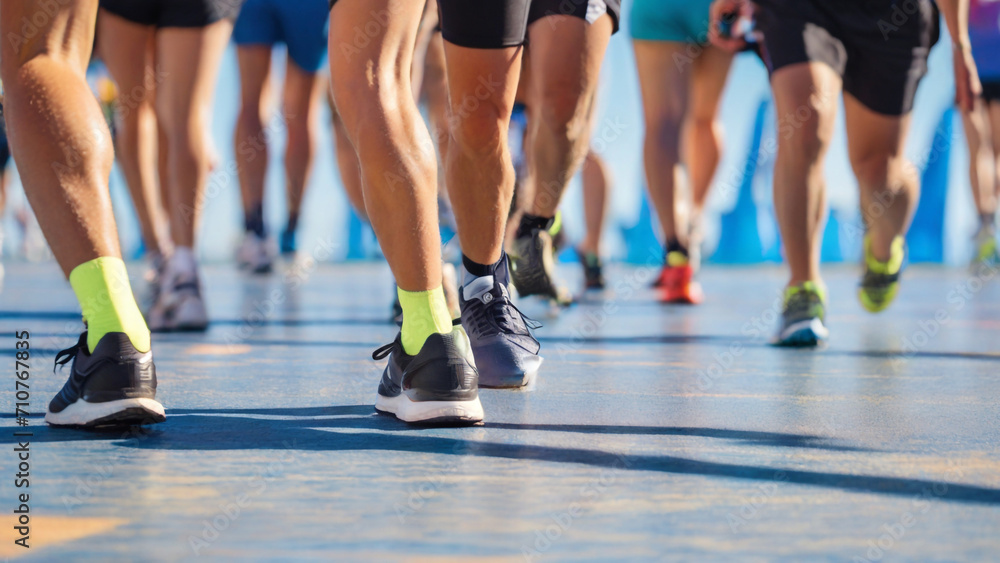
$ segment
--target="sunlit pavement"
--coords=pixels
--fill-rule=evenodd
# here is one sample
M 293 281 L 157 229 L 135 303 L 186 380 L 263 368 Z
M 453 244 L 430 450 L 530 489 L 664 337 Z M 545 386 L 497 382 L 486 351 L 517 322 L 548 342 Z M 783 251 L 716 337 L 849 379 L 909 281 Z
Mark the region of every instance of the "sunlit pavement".
M 607 273 L 612 290 L 554 316 L 545 304 L 523 300 L 520 308 L 546 325 L 537 331 L 546 359 L 536 388 L 526 391 L 483 390 L 484 427 L 415 430 L 372 411 L 381 366 L 369 354 L 395 336 L 388 319 L 393 286 L 386 267 L 369 264 L 306 266 L 307 274 L 245 279 L 228 266 L 208 266 L 203 277 L 213 325 L 207 334 L 156 335 L 154 351 L 168 421 L 140 434 L 46 429 L 40 414 L 66 377 L 51 372 L 54 352 L 73 344 L 81 326 L 73 295 L 54 265 L 10 264 L 0 298 L 0 351 L 7 380 L 1 384 L 2 511 L 18 509 L 14 479 L 18 431 L 30 431 L 30 550 L 12 544 L 17 532 L 5 524 L 0 555 L 28 560 L 328 559 L 523 560 L 711 560 L 724 558 L 810 560 L 996 560 L 1000 554 L 1000 281 L 959 269 L 913 268 L 906 272 L 898 302 L 879 316 L 863 312 L 855 296 L 858 272 L 847 266 L 829 270 L 831 341 L 819 351 L 770 348 L 783 271 L 776 268 L 708 268 L 703 275 L 707 303 L 698 307 L 661 307 L 647 286 L 655 272 L 642 268 L 613 268 Z M 31 332 L 30 427 L 15 427 L 14 331 Z M 579 283 L 576 267 L 565 265 L 566 279 Z

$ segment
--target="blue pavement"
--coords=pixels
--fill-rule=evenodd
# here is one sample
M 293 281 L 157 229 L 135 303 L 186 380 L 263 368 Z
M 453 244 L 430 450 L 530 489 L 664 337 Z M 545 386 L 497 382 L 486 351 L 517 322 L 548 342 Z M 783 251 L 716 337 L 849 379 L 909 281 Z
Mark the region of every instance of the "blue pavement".
M 858 271 L 849 265 L 829 269 L 831 342 L 822 350 L 783 350 L 767 346 L 780 306 L 781 268 L 708 268 L 702 278 L 708 300 L 701 307 L 662 307 L 652 300 L 652 268 L 614 267 L 606 274 L 615 291 L 554 316 L 539 302 L 521 302 L 523 310 L 546 324 L 538 332 L 546 359 L 536 387 L 528 391 L 483 390 L 484 427 L 416 430 L 372 412 L 380 365 L 370 359 L 371 350 L 393 339 L 395 328 L 387 323 L 392 287 L 386 267 L 373 264 L 323 265 L 303 276 L 246 279 L 225 265 L 208 267 L 204 276 L 213 324 L 207 335 L 156 335 L 154 346 L 167 422 L 137 434 L 47 429 L 38 414 L 31 418 L 31 550 L 12 546 L 12 527 L 5 525 L 0 555 L 31 560 L 354 560 L 503 561 L 712 560 L 867 561 L 1000 560 L 1000 282 L 956 269 L 910 268 L 896 304 L 880 316 L 866 314 L 855 299 Z M 1 511 L 14 510 L 14 330 L 31 331 L 31 412 L 40 413 L 65 379 L 50 372 L 55 351 L 72 344 L 81 326 L 73 295 L 53 264 L 9 264 L 0 300 L 0 357 L 8 379 L 0 385 Z

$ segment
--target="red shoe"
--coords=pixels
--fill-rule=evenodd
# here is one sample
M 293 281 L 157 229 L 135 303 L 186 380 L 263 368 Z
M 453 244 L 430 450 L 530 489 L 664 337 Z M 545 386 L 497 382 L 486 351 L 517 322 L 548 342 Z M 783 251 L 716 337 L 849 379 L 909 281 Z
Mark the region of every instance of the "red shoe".
M 705 298 L 700 284 L 692 279 L 695 270 L 689 265 L 682 266 L 665 266 L 661 274 L 661 302 L 671 304 L 700 304 Z

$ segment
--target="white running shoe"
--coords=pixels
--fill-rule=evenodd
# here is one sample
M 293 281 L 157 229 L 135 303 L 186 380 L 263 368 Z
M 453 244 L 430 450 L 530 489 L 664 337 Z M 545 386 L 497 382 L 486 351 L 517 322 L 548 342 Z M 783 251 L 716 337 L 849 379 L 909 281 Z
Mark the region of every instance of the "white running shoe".
M 274 253 L 270 241 L 251 232 L 245 234 L 237 254 L 237 260 L 239 268 L 246 270 L 254 274 L 270 273 L 272 271 L 274 259 Z
M 147 322 L 151 331 L 156 332 L 183 331 L 203 331 L 207 329 L 208 323 L 207 311 L 201 295 L 201 288 L 193 256 L 190 249 L 179 249 L 168 259 L 157 297 L 147 316 Z

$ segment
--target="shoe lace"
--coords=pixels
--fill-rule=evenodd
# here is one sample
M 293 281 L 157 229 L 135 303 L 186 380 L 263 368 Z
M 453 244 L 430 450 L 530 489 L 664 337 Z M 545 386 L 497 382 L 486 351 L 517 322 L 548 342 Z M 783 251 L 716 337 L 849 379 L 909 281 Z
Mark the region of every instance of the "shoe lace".
M 799 289 L 788 297 L 785 306 L 786 312 L 810 312 L 813 308 L 822 304 L 822 300 L 817 293 L 804 289 Z
M 86 350 L 87 332 L 81 333 L 81 335 L 77 343 L 72 346 L 57 353 L 55 357 L 55 363 L 53 371 L 57 371 L 60 366 L 63 366 L 73 360 L 81 349 Z
M 475 306 L 482 309 L 481 314 L 475 315 L 477 320 L 475 330 L 482 335 L 490 335 L 499 333 L 524 335 L 535 339 L 528 329 L 539 329 L 543 324 L 528 317 L 515 306 L 504 294 L 485 303 L 480 299 L 476 299 Z M 460 324 L 460 319 L 455 319 L 454 324 Z M 525 327 L 523 331 L 518 328 Z
M 396 343 L 395 339 L 394 341 L 388 344 L 382 346 L 373 351 L 372 356 L 373 360 L 380 360 L 385 358 L 389 356 L 392 350 Z

